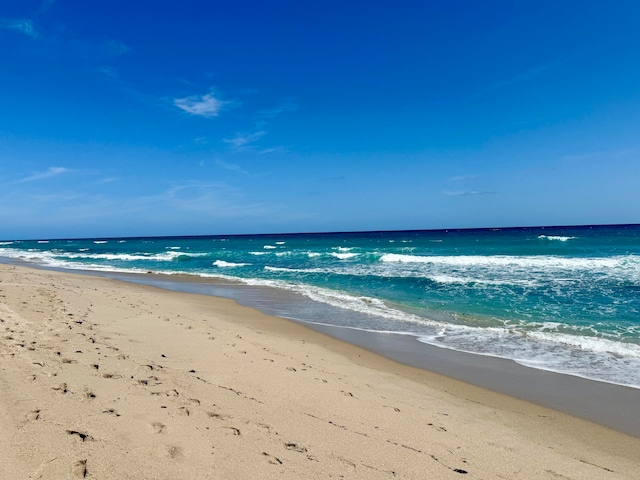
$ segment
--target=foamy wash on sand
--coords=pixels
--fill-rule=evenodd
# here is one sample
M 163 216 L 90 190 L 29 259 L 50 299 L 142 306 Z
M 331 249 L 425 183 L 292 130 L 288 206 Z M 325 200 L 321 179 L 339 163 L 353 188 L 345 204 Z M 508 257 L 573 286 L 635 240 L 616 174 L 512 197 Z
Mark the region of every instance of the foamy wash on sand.
M 340 308 L 341 315 L 319 315 L 311 321 L 345 327 L 416 335 L 424 343 L 473 353 L 509 358 L 527 366 L 640 388 L 640 226 L 503 229 L 209 237 L 99 239 L 0 242 L 0 256 L 18 258 L 48 266 L 104 271 L 178 273 L 219 278 L 294 291 L 314 301 Z M 279 315 L 296 318 L 295 311 L 282 304 Z

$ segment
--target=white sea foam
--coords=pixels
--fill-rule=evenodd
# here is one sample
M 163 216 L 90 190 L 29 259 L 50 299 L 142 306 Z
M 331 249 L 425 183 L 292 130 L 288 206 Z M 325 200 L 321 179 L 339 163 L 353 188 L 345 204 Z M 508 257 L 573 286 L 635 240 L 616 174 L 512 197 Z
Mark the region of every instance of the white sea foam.
M 274 243 L 277 245 L 283 245 L 287 242 L 281 241 L 277 242 Z
M 278 280 L 250 279 L 235 278 L 237 280 L 250 285 L 274 287 L 289 290 L 303 295 L 313 300 L 340 308 L 370 315 L 381 316 L 389 319 L 426 325 L 447 325 L 443 323 L 437 322 L 410 314 L 388 307 L 383 301 L 376 298 L 363 296 L 355 296 L 339 291 L 303 284 Z M 278 267 L 269 267 L 269 270 L 278 271 Z
M 309 270 L 305 269 L 303 270 L 297 269 L 293 269 L 281 267 L 265 266 L 263 267 L 265 271 L 277 272 L 298 273 L 305 273 Z
M 274 272 L 292 273 L 309 274 L 316 274 L 314 273 L 325 274 L 330 273 L 330 270 L 325 268 L 307 268 L 303 269 L 295 268 L 277 267 L 269 266 L 264 266 L 264 270 Z
M 498 286 L 503 285 L 511 285 L 534 286 L 535 282 L 528 280 L 508 279 L 510 280 L 492 280 L 468 277 L 460 277 L 445 275 L 430 275 L 426 277 L 435 282 L 443 284 L 456 284 L 467 285 L 471 284 L 486 285 L 494 285 Z
M 109 242 L 107 241 L 95 241 L 92 243 L 97 244 L 105 244 Z
M 332 252 L 331 255 L 332 256 L 339 259 L 343 260 L 353 258 L 358 256 L 360 254 L 354 253 L 338 253 Z
M 640 358 L 640 345 L 611 340 L 604 338 L 593 337 L 580 335 L 573 335 L 540 331 L 528 332 L 529 336 L 538 340 L 543 340 L 548 342 L 552 342 L 585 350 L 596 353 L 607 353 L 623 357 L 631 357 Z
M 570 329 L 570 325 L 545 322 L 538 325 L 524 322 L 520 325 L 510 325 L 503 327 L 481 327 L 454 324 L 419 316 L 393 308 L 376 298 L 353 295 L 338 291 L 280 280 L 236 279 L 246 284 L 281 288 L 301 294 L 312 300 L 357 313 L 384 319 L 392 323 L 381 324 L 381 328 L 373 329 L 420 336 L 420 341 L 441 347 L 465 352 L 511 359 L 525 366 L 579 376 L 597 380 L 640 388 L 640 346 L 606 339 L 579 335 L 560 334 L 563 329 Z M 266 266 L 265 270 L 289 273 L 297 270 Z M 413 331 L 407 329 L 407 325 L 414 325 Z M 396 331 L 393 326 L 396 322 L 400 322 Z M 313 269 L 304 269 L 305 274 Z M 596 363 L 599 368 L 592 368 Z
M 271 245 L 266 245 L 262 247 L 265 249 L 275 249 L 278 247 Z
M 0 246 L 5 245 L 11 245 L 15 242 L 11 241 L 8 241 L 10 242 L 0 242 Z
M 339 266 L 325 267 L 296 268 L 265 266 L 265 271 L 280 272 L 284 272 L 294 274 L 314 274 L 344 276 L 354 276 L 358 277 L 369 276 L 384 278 L 400 277 L 407 278 L 425 278 L 437 283 L 444 284 L 474 285 L 481 286 L 487 285 L 491 286 L 514 285 L 532 288 L 539 285 L 539 281 L 530 278 L 524 279 L 513 278 L 501 279 L 488 279 L 464 276 L 460 276 L 431 274 L 426 274 L 419 270 L 417 271 L 403 270 L 399 272 L 391 268 L 385 268 L 385 265 L 378 265 L 344 264 Z
M 241 267 L 251 265 L 248 263 L 237 263 L 229 262 L 221 260 L 217 260 L 212 264 L 215 266 L 222 268 L 227 268 L 232 267 L 230 268 L 237 267 Z
M 40 244 L 47 244 L 50 242 L 47 240 L 41 240 L 37 242 Z
M 249 252 L 249 254 L 257 256 L 265 255 L 269 253 L 267 252 Z
M 320 253 L 314 252 L 308 252 L 307 254 L 309 258 L 313 258 L 320 257 L 321 255 Z
M 177 246 L 168 246 L 170 247 L 166 247 L 166 249 L 175 250 L 179 250 L 183 247 Z
M 385 254 L 380 257 L 380 262 L 399 263 L 432 264 L 453 267 L 517 267 L 543 269 L 556 268 L 570 270 L 584 270 L 626 268 L 640 268 L 640 258 L 632 255 L 601 258 L 597 257 L 579 258 L 571 258 L 555 256 L 509 256 L 505 255 L 487 256 L 424 256 L 393 254 Z
M 558 241 L 565 242 L 576 238 L 578 237 L 570 236 L 558 236 L 548 235 L 550 236 L 544 235 L 540 235 L 536 238 L 543 240 Z
M 6 249 L 0 249 L 0 256 L 4 256 L 10 258 L 18 258 L 24 260 L 40 263 L 49 267 L 77 270 L 89 270 L 109 272 L 132 273 L 146 273 L 149 269 L 129 268 L 120 268 L 110 265 L 105 265 L 89 263 L 80 263 L 67 259 L 61 260 L 56 258 L 52 252 L 43 252 L 35 250 L 24 251 L 24 250 L 19 251 Z
M 532 340 L 530 336 L 519 335 L 508 330 L 486 329 L 476 332 L 472 329 L 448 328 L 442 330 L 436 335 L 421 335 L 417 340 L 431 345 L 463 352 L 501 358 L 508 358 L 523 366 L 636 388 L 640 388 L 640 358 L 633 356 L 622 357 L 617 353 L 611 353 L 608 348 L 602 348 L 608 343 L 618 343 L 600 339 L 573 346 L 559 342 L 551 336 L 549 340 Z
M 64 265 L 64 262 L 71 262 L 75 260 L 96 260 L 119 261 L 138 261 L 142 260 L 151 261 L 172 261 L 180 257 L 200 257 L 209 255 L 205 253 L 187 253 L 172 251 L 156 254 L 124 254 L 102 253 L 94 253 L 86 251 L 82 251 L 77 253 L 53 251 L 42 251 L 31 249 L 27 251 L 23 250 L 1 249 L 2 255 L 13 258 L 27 258 L 43 262 L 45 264 L 53 266 L 54 261 L 57 266 Z

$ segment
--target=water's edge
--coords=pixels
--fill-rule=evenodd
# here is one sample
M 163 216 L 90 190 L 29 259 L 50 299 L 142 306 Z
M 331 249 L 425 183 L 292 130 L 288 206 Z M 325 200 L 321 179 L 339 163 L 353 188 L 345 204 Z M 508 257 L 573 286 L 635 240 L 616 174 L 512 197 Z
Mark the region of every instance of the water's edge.
M 290 302 L 302 302 L 309 304 L 309 300 L 290 292 L 268 287 L 258 287 L 186 276 L 149 274 L 129 274 L 50 268 L 6 258 L 0 258 L 1 263 L 20 265 L 35 268 L 79 274 L 89 274 L 174 291 L 207 295 L 232 299 L 241 305 L 258 309 L 264 313 L 298 323 L 342 341 L 355 345 L 403 364 L 433 372 L 464 382 L 517 398 L 600 424 L 640 439 L 640 389 L 611 384 L 522 366 L 511 360 L 460 352 L 419 342 L 415 336 L 402 334 L 373 332 L 318 323 L 319 318 L 298 318 L 283 314 L 278 306 Z

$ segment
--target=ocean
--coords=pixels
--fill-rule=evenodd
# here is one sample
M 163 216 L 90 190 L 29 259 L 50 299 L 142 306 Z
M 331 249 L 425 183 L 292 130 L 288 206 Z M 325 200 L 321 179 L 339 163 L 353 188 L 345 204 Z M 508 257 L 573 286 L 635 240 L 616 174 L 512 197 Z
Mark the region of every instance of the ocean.
M 19 260 L 46 267 L 100 271 L 106 274 L 129 273 L 184 274 L 236 285 L 236 295 L 242 296 L 242 285 L 252 285 L 278 292 L 288 291 L 292 301 L 280 302 L 268 312 L 296 320 L 345 328 L 413 335 L 423 343 L 470 353 L 511 359 L 524 366 L 632 387 L 640 389 L 640 225 L 561 227 L 265 235 L 32 240 L 0 242 L 0 257 Z

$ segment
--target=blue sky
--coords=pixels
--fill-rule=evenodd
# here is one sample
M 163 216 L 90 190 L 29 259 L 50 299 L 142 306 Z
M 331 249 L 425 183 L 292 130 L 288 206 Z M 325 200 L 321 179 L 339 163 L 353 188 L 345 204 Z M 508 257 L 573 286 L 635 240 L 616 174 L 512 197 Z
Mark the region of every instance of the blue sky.
M 415 229 L 640 222 L 640 3 L 635 1 L 312 1 L 160 1 L 0 0 L 0 239 Z

